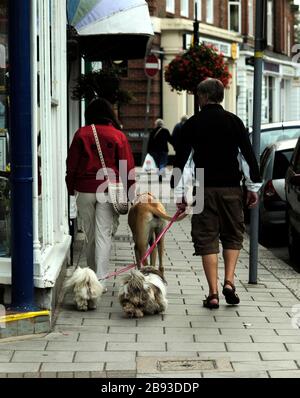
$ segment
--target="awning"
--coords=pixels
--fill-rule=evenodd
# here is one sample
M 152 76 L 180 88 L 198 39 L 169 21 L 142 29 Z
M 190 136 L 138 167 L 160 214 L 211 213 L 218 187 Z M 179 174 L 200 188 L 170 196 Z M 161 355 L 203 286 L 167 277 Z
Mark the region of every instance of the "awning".
M 68 0 L 67 5 L 69 24 L 75 28 L 79 36 L 81 54 L 90 60 L 99 60 L 107 58 L 116 59 L 122 59 L 143 58 L 145 55 L 146 47 L 150 36 L 154 35 L 147 3 L 143 0 Z

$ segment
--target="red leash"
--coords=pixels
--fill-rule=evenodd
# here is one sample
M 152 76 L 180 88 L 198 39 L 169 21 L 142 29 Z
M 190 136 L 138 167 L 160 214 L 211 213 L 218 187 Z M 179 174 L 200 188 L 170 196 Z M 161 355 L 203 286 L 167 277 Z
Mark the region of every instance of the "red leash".
M 177 211 L 171 220 L 161 232 L 152 245 L 146 252 L 141 260 L 141 265 L 143 265 L 145 261 L 153 251 L 159 242 L 166 233 L 171 227 L 173 224 L 183 212 L 182 210 L 177 210 Z M 110 278 L 114 276 L 117 276 L 131 269 L 136 267 L 136 264 L 132 264 L 120 269 L 121 270 L 109 274 L 104 278 L 101 280 L 105 280 Z

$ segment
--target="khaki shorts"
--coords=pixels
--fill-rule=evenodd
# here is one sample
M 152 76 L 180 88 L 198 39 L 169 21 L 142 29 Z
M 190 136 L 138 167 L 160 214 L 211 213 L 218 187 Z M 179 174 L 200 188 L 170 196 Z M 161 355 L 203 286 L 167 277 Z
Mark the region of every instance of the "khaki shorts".
M 243 236 L 245 230 L 243 208 L 243 196 L 241 188 L 219 188 L 209 187 L 204 189 L 204 211 L 200 214 L 196 214 L 192 216 L 192 231 L 191 233 L 195 249 L 195 256 L 201 255 L 215 254 L 219 253 L 219 240 L 221 240 L 223 249 L 242 250 Z

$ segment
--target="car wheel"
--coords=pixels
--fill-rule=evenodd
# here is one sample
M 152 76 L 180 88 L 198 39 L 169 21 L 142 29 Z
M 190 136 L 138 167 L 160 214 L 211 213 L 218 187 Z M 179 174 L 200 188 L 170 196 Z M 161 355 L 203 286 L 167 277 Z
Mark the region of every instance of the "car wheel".
M 300 266 L 300 238 L 297 234 L 295 230 L 289 222 L 288 224 L 288 247 L 290 258 L 290 259 L 295 265 Z

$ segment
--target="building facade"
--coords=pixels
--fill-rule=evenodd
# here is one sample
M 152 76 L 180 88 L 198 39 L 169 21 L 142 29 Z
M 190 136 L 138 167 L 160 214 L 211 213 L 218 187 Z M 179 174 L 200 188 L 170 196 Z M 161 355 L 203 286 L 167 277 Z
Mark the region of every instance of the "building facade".
M 292 1 L 286 0 L 267 0 L 267 46 L 264 57 L 263 83 L 262 100 L 262 123 L 267 123 L 296 120 L 300 120 L 300 64 L 293 61 L 295 40 L 294 27 L 295 15 L 297 8 Z M 243 42 L 240 48 L 240 57 L 238 61 L 237 100 L 237 112 L 247 126 L 251 126 L 253 118 L 253 99 L 254 69 L 250 59 L 254 54 L 255 5 L 255 0 L 241 0 L 242 11 L 242 15 L 240 23 L 240 28 L 243 38 Z
M 253 123 L 253 87 L 254 69 L 251 65 L 251 58 L 254 54 L 255 12 L 256 0 L 149 0 L 148 3 L 155 34 L 150 51 L 158 56 L 161 63 L 161 70 L 151 81 L 150 104 L 147 104 L 147 79 L 144 72 L 144 61 L 131 61 L 128 65 L 128 76 L 123 82 L 125 88 L 133 92 L 136 101 L 121 108 L 120 117 L 132 143 L 137 162 L 141 160 L 142 143 L 147 127 L 152 127 L 155 119 L 159 117 L 163 118 L 167 128 L 171 130 L 184 114 L 192 116 L 194 108 L 194 97 L 184 92 L 175 93 L 164 80 L 164 68 L 177 54 L 182 53 L 192 42 L 196 4 L 198 11 L 200 42 L 212 43 L 223 53 L 232 77 L 230 88 L 225 91 L 224 107 L 228 110 L 237 113 L 248 127 Z M 300 118 L 299 64 L 292 61 L 294 41 L 294 20 L 296 7 L 291 0 L 267 0 L 267 37 L 268 45 L 265 55 L 263 83 L 262 123 L 295 120 Z M 149 110 L 149 123 L 145 115 Z
M 163 118 L 167 128 L 171 130 L 184 114 L 191 116 L 194 111 L 194 96 L 190 95 L 185 92 L 178 93 L 174 92 L 164 79 L 164 70 L 176 55 L 183 52 L 192 44 L 196 7 L 197 5 L 197 18 L 200 22 L 200 42 L 212 44 L 224 54 L 232 79 L 230 86 L 225 93 L 224 107 L 229 111 L 236 112 L 237 64 L 239 56 L 239 47 L 242 43 L 242 35 L 238 28 L 237 18 L 239 18 L 240 8 L 235 11 L 230 8 L 230 2 L 222 0 L 149 0 L 148 3 L 155 33 L 155 37 L 150 51 L 160 58 L 161 70 L 153 80 L 150 98 L 150 117 L 149 127 L 153 126 L 154 120 L 159 117 Z M 121 109 L 120 117 L 125 129 L 128 133 L 136 153 L 142 151 L 142 137 L 144 136 L 147 104 L 147 79 L 145 75 L 143 62 L 131 62 L 128 66 L 128 78 L 123 83 L 126 88 L 134 93 L 137 101 Z M 171 147 L 169 154 L 173 154 Z M 137 161 L 141 160 L 138 155 Z
M 14 311 L 30 312 L 39 309 L 50 310 L 55 308 L 65 274 L 65 268 L 70 262 L 72 243 L 70 234 L 68 197 L 65 180 L 68 147 L 76 130 L 84 123 L 84 105 L 77 101 L 72 101 L 72 89 L 75 81 L 84 70 L 83 50 L 87 50 L 78 41 L 75 50 L 75 60 L 70 56 L 74 56 L 74 41 L 68 41 L 67 32 L 68 19 L 67 10 L 67 0 L 0 0 L 0 309 L 4 304 Z M 128 24 L 123 14 L 117 15 L 120 22 L 116 24 L 117 30 L 121 29 L 122 34 L 106 30 L 105 26 L 91 36 L 90 42 L 106 40 L 103 48 L 110 54 L 105 57 L 112 58 L 110 51 L 115 51 L 114 57 L 118 56 L 115 43 L 122 39 L 122 43 L 134 44 L 131 56 L 144 57 L 149 36 L 153 34 L 147 4 L 140 0 L 130 15 L 131 20 L 135 18 L 139 23 L 143 15 L 143 29 L 137 23 L 133 32 L 127 32 Z M 134 3 L 123 1 L 124 13 L 131 11 L 126 6 Z M 100 11 L 109 14 L 111 7 L 104 7 Z M 77 6 L 82 10 L 79 1 L 74 1 L 71 7 Z M 97 46 L 99 58 L 103 52 L 101 46 Z M 12 331 L 5 329 L 9 333 L 15 333 L 18 328 L 14 327 Z M 124 55 L 124 45 L 117 50 Z M 26 120 L 26 126 L 22 125 L 22 116 Z M 21 137 L 26 137 L 24 141 L 17 141 Z M 26 169 L 23 175 L 20 169 Z M 91 43 L 88 47 L 93 50 Z
M 32 0 L 30 4 L 31 32 L 30 55 L 30 79 L 31 95 L 32 178 L 33 228 L 33 279 L 36 303 L 39 308 L 51 309 L 59 291 L 64 274 L 64 267 L 68 260 L 71 241 L 68 223 L 68 202 L 65 184 L 65 161 L 67 154 L 67 77 L 66 26 L 67 22 L 65 0 Z M 13 110 L 9 100 L 10 94 L 8 86 L 9 74 L 8 65 L 9 41 L 7 25 L 10 21 L 8 11 L 8 1 L 1 1 L 0 41 L 5 50 L 1 52 L 1 109 L 2 113 L 1 124 L 1 135 L 8 137 L 10 133 L 9 119 L 14 117 Z M 11 304 L 12 263 L 11 258 L 10 235 L 9 190 L 7 196 L 1 190 L 1 247 L 0 270 L 0 286 L 2 294 L 1 303 Z M 7 137 L 7 152 L 2 154 L 1 170 L 9 169 L 10 163 Z M 5 198 L 7 214 L 3 214 Z M 2 178 L 2 185 L 8 179 Z

